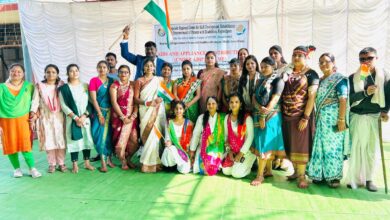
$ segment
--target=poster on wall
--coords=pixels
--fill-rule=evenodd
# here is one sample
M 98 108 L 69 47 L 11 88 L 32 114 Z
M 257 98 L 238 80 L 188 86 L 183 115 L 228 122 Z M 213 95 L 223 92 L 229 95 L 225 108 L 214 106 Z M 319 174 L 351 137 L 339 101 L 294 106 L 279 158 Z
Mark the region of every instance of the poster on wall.
M 240 48 L 248 48 L 249 35 L 248 30 L 249 25 L 248 21 L 220 21 L 222 22 L 199 23 L 171 24 L 173 35 L 173 39 L 170 43 L 170 48 L 167 47 L 165 32 L 160 25 L 154 25 L 154 38 L 157 45 L 158 53 L 157 53 L 159 57 L 173 64 L 173 69 L 172 78 L 175 79 L 181 77 L 181 63 L 185 60 L 190 60 L 193 64 L 195 75 L 200 69 L 205 68 L 205 54 L 209 51 L 215 51 L 219 67 L 225 70 L 229 70 L 228 61 L 231 59 L 237 57 L 237 53 Z

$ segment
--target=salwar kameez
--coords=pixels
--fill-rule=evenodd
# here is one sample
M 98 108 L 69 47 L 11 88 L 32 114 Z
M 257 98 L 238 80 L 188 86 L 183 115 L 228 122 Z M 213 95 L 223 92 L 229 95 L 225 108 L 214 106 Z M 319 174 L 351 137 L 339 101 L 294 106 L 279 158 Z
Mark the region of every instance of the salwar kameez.
M 57 165 L 64 166 L 65 155 L 66 147 L 65 140 L 64 121 L 64 114 L 61 109 L 58 92 L 58 86 L 62 85 L 61 81 L 59 85 L 49 85 L 45 83 L 37 83 L 35 87 L 31 108 L 31 111 L 37 114 L 38 118 L 36 122 L 36 129 L 39 142 L 39 147 L 41 151 L 46 151 L 48 161 L 50 166 L 55 166 Z
M 229 152 L 223 160 L 222 165 L 222 171 L 225 175 L 232 176 L 235 178 L 242 178 L 248 175 L 251 171 L 252 166 L 255 160 L 256 160 L 256 156 L 249 150 L 252 145 L 254 136 L 253 120 L 251 116 L 247 115 L 245 117 L 244 123 L 241 125 L 239 125 L 237 120 L 233 122 L 231 119 L 231 115 L 229 115 L 225 118 L 224 122 L 225 142 L 232 154 L 233 158 L 241 152 L 243 155 L 243 161 L 233 161 L 229 156 Z
M 67 151 L 71 154 L 71 158 L 72 162 L 76 162 L 78 159 L 78 152 L 83 151 L 85 160 L 88 160 L 90 155 L 90 150 L 94 148 L 94 144 L 91 132 L 91 123 L 89 117 L 86 118 L 82 127 L 76 127 L 74 120 L 70 117 L 68 115 L 72 113 L 79 117 L 80 117 L 84 114 L 89 114 L 88 109 L 87 111 L 89 101 L 88 100 L 88 85 L 81 83 L 77 85 L 66 84 L 60 88 L 60 94 L 59 96 L 62 110 L 67 116 L 65 119 L 66 123 L 65 130 L 66 141 Z M 80 134 L 76 137 L 74 133 L 78 128 L 79 130 Z M 71 103 L 74 103 L 74 108 L 72 107 Z M 68 87 L 68 89 L 64 88 Z M 67 90 L 68 92 L 64 91 Z M 64 95 L 66 98 L 65 100 Z
M 207 124 L 203 129 L 203 122 L 204 114 L 200 115 L 196 123 L 190 145 L 190 151 L 196 151 L 195 156 L 193 167 L 193 173 L 199 173 L 202 175 L 212 176 L 216 174 L 221 167 L 222 162 L 225 150 L 224 147 L 224 121 L 225 115 L 222 113 L 215 113 L 214 117 L 210 115 Z
M 201 86 L 201 80 L 196 79 L 196 77 L 192 77 L 189 81 L 188 83 L 184 83 L 184 79 L 180 78 L 176 81 L 177 95 L 180 101 L 183 101 L 184 103 L 188 103 L 192 101 L 195 98 L 197 89 Z M 195 123 L 199 115 L 199 108 L 198 101 L 194 103 L 191 106 L 185 110 L 185 117 L 189 119 L 193 123 Z
M 185 119 L 184 123 L 181 125 L 176 125 L 173 120 L 170 120 L 167 127 L 165 131 L 165 141 L 171 141 L 173 145 L 166 146 L 163 152 L 161 159 L 163 166 L 170 167 L 177 166 L 178 172 L 185 174 L 190 172 L 191 168 L 191 163 L 189 155 L 189 146 L 192 135 L 193 129 L 193 124 L 189 119 Z

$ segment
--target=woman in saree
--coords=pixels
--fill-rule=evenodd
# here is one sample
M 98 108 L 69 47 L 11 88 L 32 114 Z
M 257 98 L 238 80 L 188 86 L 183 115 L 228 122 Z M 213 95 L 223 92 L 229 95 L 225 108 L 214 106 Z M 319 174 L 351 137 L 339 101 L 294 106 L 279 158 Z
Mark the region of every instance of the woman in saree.
M 312 144 L 312 140 L 315 126 L 313 113 L 317 89 L 318 88 L 319 80 L 318 74 L 305 64 L 310 52 L 311 51 L 316 49 L 312 46 L 299 46 L 294 49 L 292 57 L 293 68 L 292 71 L 287 71 L 283 73 L 283 79 L 285 79 L 285 86 L 282 95 L 282 104 L 283 122 L 282 126 L 286 153 L 293 164 L 295 173 L 288 177 L 289 180 L 294 180 L 298 178 L 298 188 L 308 188 L 308 183 L 305 176 L 306 166 L 309 159 Z
M 161 72 L 164 80 L 163 82 L 168 90 L 173 94 L 173 90 L 175 82 L 175 80 L 172 80 L 171 77 L 172 72 L 173 68 L 172 64 L 166 62 L 164 63 L 163 63 Z M 163 99 L 165 107 L 165 110 L 167 118 L 170 118 L 172 115 L 171 105 L 171 101 L 168 99 Z
M 221 84 L 219 88 L 218 96 L 219 96 L 222 103 L 222 112 L 228 112 L 229 106 L 229 102 L 228 98 L 229 96 L 238 92 L 239 78 L 240 80 L 241 73 L 239 60 L 235 58 L 234 58 L 229 61 L 230 68 L 230 74 L 223 77 L 221 81 Z
M 25 80 L 25 71 L 23 66 L 19 64 L 12 64 L 9 69 L 9 79 L 4 83 L 0 83 L 0 148 L 2 148 L 4 155 L 7 155 L 14 169 L 13 177 L 18 178 L 23 176 L 23 173 L 20 167 L 19 156 L 20 151 L 30 170 L 30 175 L 34 178 L 40 177 L 41 173 L 35 168 L 34 158 L 32 152 L 32 140 L 29 122 L 29 113 L 31 105 L 31 101 L 34 90 L 34 86 Z
M 112 149 L 111 142 L 111 128 L 110 124 L 111 112 L 111 103 L 109 91 L 110 87 L 114 80 L 107 75 L 109 70 L 108 63 L 104 60 L 98 62 L 97 67 L 98 76 L 91 79 L 89 85 L 89 89 L 90 99 L 93 106 L 93 110 L 91 116 L 92 123 L 91 126 L 93 138 L 96 150 L 101 157 L 101 166 L 98 170 L 102 172 L 107 172 L 107 163 L 110 167 L 114 167 L 114 166 L 111 160 Z
M 246 109 L 247 112 L 252 113 L 253 108 L 252 103 L 252 97 L 254 93 L 255 85 L 255 84 L 260 77 L 258 61 L 254 55 L 250 55 L 248 56 L 247 56 L 244 62 L 244 66 L 240 77 L 238 89 L 238 93 L 243 97 L 245 103 Z
M 344 156 L 349 154 L 349 134 L 346 130 L 349 117 L 348 102 L 348 78 L 337 72 L 336 73 L 335 59 L 333 55 L 329 53 L 325 53 L 320 56 L 319 61 L 320 68 L 324 75 L 321 79 L 316 98 L 316 130 L 313 143 L 313 147 L 311 157 L 307 169 L 307 173 L 310 179 L 315 183 L 326 181 L 329 187 L 334 188 L 339 187 L 343 174 L 343 161 Z
M 167 126 L 165 130 L 165 148 L 163 152 L 161 160 L 163 165 L 169 169 L 176 168 L 179 173 L 185 174 L 190 172 L 191 167 L 191 163 L 189 155 L 189 146 L 192 135 L 193 129 L 193 123 L 188 119 L 184 117 L 185 107 L 185 103 L 181 101 L 177 101 L 173 103 L 174 115 L 174 119 L 168 121 Z
M 79 169 L 78 164 L 78 155 L 81 150 L 83 154 L 84 166 L 87 170 L 94 170 L 94 167 L 90 165 L 90 153 L 94 146 L 91 131 L 91 125 L 89 117 L 90 114 L 88 97 L 88 85 L 81 82 L 79 78 L 79 67 L 75 64 L 69 64 L 67 68 L 68 83 L 60 87 L 60 92 L 59 97 L 62 110 L 66 116 L 65 119 L 66 123 L 65 132 L 67 149 L 70 154 L 73 167 L 72 170 L 73 173 L 78 173 Z
M 278 45 L 273 45 L 269 50 L 269 55 L 275 62 L 275 69 L 279 75 L 283 72 L 284 68 L 287 66 L 287 62 L 285 60 L 283 55 L 282 48 Z
M 136 167 L 129 161 L 138 148 L 137 118 L 138 108 L 135 104 L 133 99 L 134 97 L 134 83 L 130 79 L 131 74 L 130 69 L 127 65 L 121 65 L 118 70 L 119 81 L 115 81 L 111 86 L 110 90 L 110 94 L 112 106 L 112 116 L 111 120 L 112 130 L 112 142 L 117 156 L 121 161 L 123 170 L 128 170 L 130 165 L 131 169 Z
M 190 143 L 190 157 L 193 162 L 193 173 L 199 173 L 203 175 L 212 176 L 216 174 L 219 170 L 221 166 L 223 157 L 225 150 L 224 145 L 225 141 L 224 134 L 224 123 L 225 113 L 218 113 L 218 102 L 216 97 L 210 96 L 206 100 L 207 111 L 203 114 L 198 117 L 193 133 L 193 136 Z
M 254 134 L 253 122 L 252 118 L 249 114 L 245 112 L 245 108 L 243 98 L 236 93 L 229 96 L 229 114 L 225 118 L 224 123 L 225 143 L 225 147 L 227 154 L 222 163 L 222 168 L 223 174 L 237 178 L 242 178 L 246 176 L 250 173 L 252 166 L 257 157 L 249 150 L 253 142 Z
M 254 145 L 252 149 L 257 157 L 258 163 L 258 169 L 256 178 L 251 183 L 251 185 L 256 186 L 262 184 L 264 178 L 272 176 L 272 161 L 274 157 L 281 158 L 281 159 L 285 156 L 282 130 L 282 115 L 280 111 L 280 97 L 284 88 L 284 81 L 280 78 L 278 73 L 274 70 L 275 62 L 271 57 L 266 57 L 260 62 L 262 78 L 257 82 L 253 98 L 255 127 L 254 131 L 255 135 Z
M 226 72 L 219 68 L 218 69 L 217 57 L 215 52 L 213 51 L 208 51 L 205 56 L 206 69 L 201 69 L 198 73 L 198 78 L 202 81 L 201 88 L 201 94 L 199 106 L 200 106 L 200 113 L 204 113 L 207 109 L 206 102 L 207 97 L 212 96 L 214 96 L 218 98 L 218 92 L 221 81 Z
M 64 115 L 60 107 L 59 94 L 59 87 L 63 85 L 62 81 L 59 77 L 59 70 L 57 66 L 49 63 L 45 68 L 44 80 L 36 84 L 35 88 L 30 112 L 31 122 L 36 129 L 39 142 L 39 146 L 40 150 L 45 150 L 47 154 L 47 158 L 49 165 L 48 172 L 51 173 L 55 172 L 57 164 L 59 170 L 62 172 L 66 172 L 65 159 L 66 149 L 64 125 Z
M 201 81 L 194 76 L 192 63 L 188 60 L 182 61 L 182 73 L 183 77 L 176 80 L 173 91 L 174 96 L 176 101 L 181 101 L 185 103 L 185 117 L 189 119 L 193 123 L 195 123 L 199 115 L 198 102 L 201 96 Z
M 160 146 L 160 139 L 162 136 L 163 129 L 166 123 L 166 118 L 164 104 L 162 98 L 158 97 L 158 92 L 160 85 L 163 81 L 162 77 L 155 76 L 155 69 L 154 60 L 150 58 L 145 58 L 143 65 L 143 76 L 138 79 L 135 83 L 135 89 L 134 96 L 135 102 L 139 105 L 140 127 L 140 133 L 143 146 L 140 160 L 141 164 L 141 171 L 147 173 L 156 172 L 161 170 L 161 162 L 159 154 Z

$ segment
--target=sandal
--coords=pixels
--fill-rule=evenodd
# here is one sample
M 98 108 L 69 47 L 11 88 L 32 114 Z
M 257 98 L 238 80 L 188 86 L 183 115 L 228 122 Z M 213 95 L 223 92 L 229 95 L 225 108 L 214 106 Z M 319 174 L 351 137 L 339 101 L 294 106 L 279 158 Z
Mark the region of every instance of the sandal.
M 59 166 L 59 171 L 64 173 L 67 172 L 67 166 L 66 168 L 65 164 Z
M 54 173 L 55 171 L 55 166 L 53 165 L 49 165 L 48 172 L 49 173 Z
M 340 181 L 336 179 L 337 180 L 332 180 L 328 182 L 328 186 L 331 188 L 338 188 L 340 185 Z

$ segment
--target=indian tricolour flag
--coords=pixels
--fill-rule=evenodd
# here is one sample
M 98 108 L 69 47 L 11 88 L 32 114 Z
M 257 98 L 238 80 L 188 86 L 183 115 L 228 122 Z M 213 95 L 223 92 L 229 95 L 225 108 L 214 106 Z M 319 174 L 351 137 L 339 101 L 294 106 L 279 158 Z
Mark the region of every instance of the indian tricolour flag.
M 166 34 L 167 44 L 168 48 L 170 48 L 170 42 L 172 39 L 172 31 L 170 23 L 169 15 L 168 10 L 168 0 L 152 0 L 143 8 L 147 11 L 158 21 L 164 30 Z
M 158 91 L 157 95 L 163 99 L 165 103 L 166 102 L 169 103 L 174 99 L 174 95 L 172 93 L 167 87 L 165 84 L 166 83 L 161 82 L 159 88 L 158 87 Z

